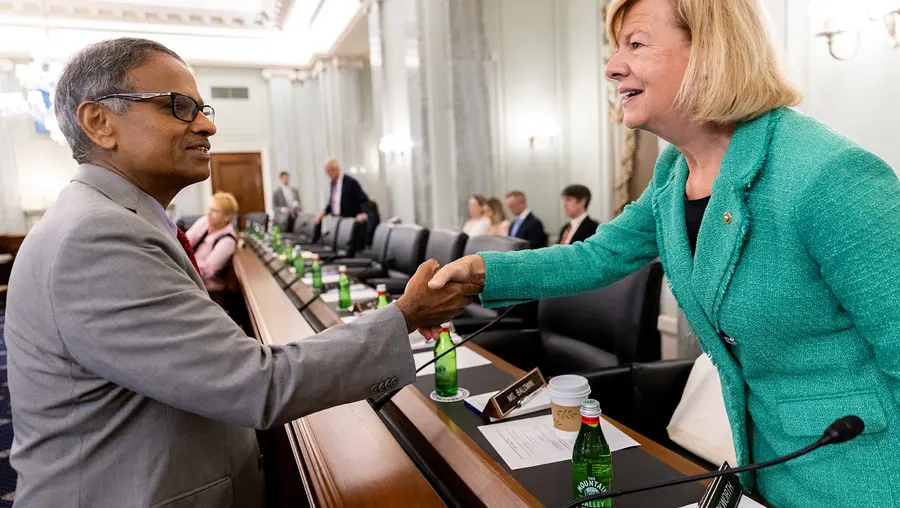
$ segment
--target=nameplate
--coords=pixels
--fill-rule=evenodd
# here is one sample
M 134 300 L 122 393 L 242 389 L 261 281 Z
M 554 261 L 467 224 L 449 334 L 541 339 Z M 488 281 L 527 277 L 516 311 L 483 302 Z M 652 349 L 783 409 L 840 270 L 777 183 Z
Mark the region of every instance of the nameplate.
M 712 480 L 698 506 L 698 508 L 737 508 L 741 501 L 744 492 L 741 484 L 736 474 L 726 474 Z M 727 462 L 721 466 L 720 471 L 730 469 L 730 467 Z
M 503 389 L 497 392 L 489 401 L 483 412 L 484 415 L 499 419 L 505 417 L 517 408 L 524 404 L 539 390 L 547 384 L 538 368 L 535 368 L 522 377 Z

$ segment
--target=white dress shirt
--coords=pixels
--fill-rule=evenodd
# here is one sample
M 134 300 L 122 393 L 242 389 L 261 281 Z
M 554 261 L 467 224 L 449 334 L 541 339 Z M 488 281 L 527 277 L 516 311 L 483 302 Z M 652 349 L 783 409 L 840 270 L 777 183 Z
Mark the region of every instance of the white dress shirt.
M 332 215 L 339 216 L 341 215 L 341 199 L 342 191 L 343 175 L 339 175 L 336 182 L 335 189 L 334 193 L 331 200 L 331 211 Z
M 285 203 L 286 203 L 288 207 L 292 207 L 296 205 L 294 196 L 291 187 L 282 185 L 281 189 L 285 199 Z
M 588 215 L 586 212 L 576 218 L 571 220 L 569 224 L 569 229 L 566 238 L 566 244 L 572 244 L 572 239 L 580 226 L 587 216 Z

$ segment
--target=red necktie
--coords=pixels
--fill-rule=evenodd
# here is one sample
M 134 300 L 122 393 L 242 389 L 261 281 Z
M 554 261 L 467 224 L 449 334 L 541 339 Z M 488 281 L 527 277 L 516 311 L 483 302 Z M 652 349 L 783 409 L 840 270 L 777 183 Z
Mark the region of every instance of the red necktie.
M 192 264 L 199 274 L 199 268 L 196 261 L 194 254 L 193 249 L 188 239 L 183 231 L 179 228 L 177 231 L 177 237 L 190 260 Z

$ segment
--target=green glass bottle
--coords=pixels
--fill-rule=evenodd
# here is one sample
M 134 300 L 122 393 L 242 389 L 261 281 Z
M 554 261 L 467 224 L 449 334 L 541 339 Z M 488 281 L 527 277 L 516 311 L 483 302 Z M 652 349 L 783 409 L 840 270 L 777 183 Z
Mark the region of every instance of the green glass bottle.
M 293 260 L 292 257 L 293 253 L 293 249 L 292 245 L 289 241 L 285 241 L 283 247 L 283 253 L 285 257 L 285 261 L 290 264 Z
M 352 308 L 352 302 L 350 288 L 350 281 L 347 272 L 346 266 L 341 265 L 339 268 L 339 308 L 346 310 Z
M 318 255 L 314 255 L 311 270 L 312 268 L 312 286 L 314 290 L 320 291 L 323 289 L 322 276 L 322 269 L 320 261 Z
M 388 306 L 389 304 L 386 291 L 386 286 L 383 284 L 379 284 L 376 289 L 378 294 L 378 297 L 376 305 L 376 309 L 379 309 Z
M 572 461 L 573 465 L 573 494 L 575 498 L 579 498 L 612 490 L 612 465 L 610 449 L 600 426 L 600 417 L 601 411 L 599 402 L 593 399 L 582 400 L 581 408 L 582 424 L 574 445 Z M 597 508 L 607 508 L 613 506 L 612 499 L 605 499 L 588 502 L 580 505 L 584 507 Z
M 295 272 L 295 277 L 303 277 L 305 274 L 305 261 L 302 255 L 302 250 L 300 246 L 295 246 L 293 254 L 293 265 Z
M 440 397 L 452 397 L 456 395 L 458 391 L 458 378 L 456 356 L 456 351 L 454 350 L 439 359 L 435 362 L 435 390 Z M 450 334 L 449 325 L 444 325 L 434 350 L 435 358 L 454 347 Z

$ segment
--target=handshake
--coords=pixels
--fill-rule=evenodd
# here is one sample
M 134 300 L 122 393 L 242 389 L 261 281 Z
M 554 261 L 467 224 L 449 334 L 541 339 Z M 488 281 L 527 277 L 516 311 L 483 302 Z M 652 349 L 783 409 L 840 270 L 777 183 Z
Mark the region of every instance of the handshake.
M 440 333 L 441 324 L 451 320 L 483 290 L 485 279 L 485 264 L 480 255 L 469 255 L 441 268 L 438 262 L 432 259 L 420 265 L 406 287 L 404 294 L 397 300 L 396 305 L 406 320 L 408 331 L 418 330 L 428 339 L 436 338 Z

